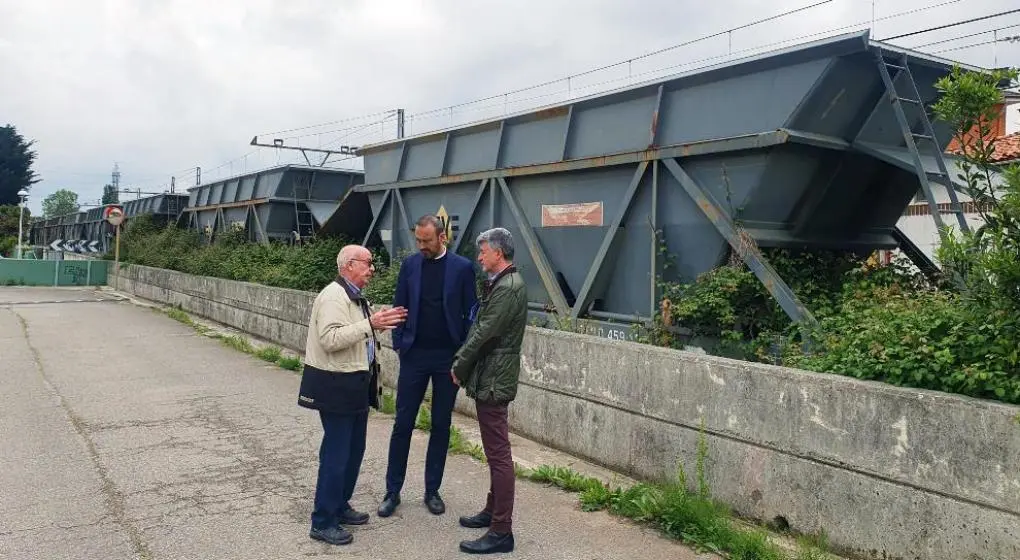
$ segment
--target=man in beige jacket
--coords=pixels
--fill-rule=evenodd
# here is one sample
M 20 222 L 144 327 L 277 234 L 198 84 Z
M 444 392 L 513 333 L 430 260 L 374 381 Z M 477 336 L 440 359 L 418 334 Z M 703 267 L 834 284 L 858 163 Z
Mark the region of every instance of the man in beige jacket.
M 360 293 L 373 274 L 372 255 L 365 247 L 349 245 L 342 248 L 337 257 L 338 277 L 321 291 L 314 301 L 309 322 L 303 373 L 298 398 L 299 406 L 318 410 L 324 431 L 319 454 L 319 468 L 309 537 L 337 545 L 349 544 L 354 538 L 342 525 L 361 525 L 368 521 L 368 515 L 354 510 L 350 504 L 364 455 L 369 407 L 378 408 L 378 362 L 374 354 L 378 344 L 374 333 L 391 329 L 405 320 L 406 310 L 401 307 L 371 313 L 369 302 Z

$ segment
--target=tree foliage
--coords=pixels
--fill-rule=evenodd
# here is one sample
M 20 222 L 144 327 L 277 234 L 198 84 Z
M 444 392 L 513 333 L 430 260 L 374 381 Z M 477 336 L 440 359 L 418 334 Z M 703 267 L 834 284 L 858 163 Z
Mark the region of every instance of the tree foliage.
M 23 233 L 27 238 L 27 233 L 31 216 L 31 211 L 27 207 L 23 209 L 16 205 L 4 205 L 0 207 L 0 237 L 11 236 L 16 238 L 18 231 L 18 217 L 23 214 Z
M 22 189 L 28 189 L 40 180 L 32 168 L 37 154 L 32 149 L 34 141 L 27 141 L 17 132 L 16 127 L 9 124 L 0 128 L 0 206 L 7 205 L 16 205 L 20 203 L 17 193 Z
M 108 184 L 104 186 L 101 202 L 103 205 L 110 204 L 115 204 L 119 203 L 119 194 L 113 185 Z
M 42 205 L 43 213 L 46 218 L 69 214 L 78 212 L 80 208 L 77 193 L 66 189 L 61 189 L 51 194 L 44 199 Z
M 950 276 L 964 287 L 963 294 L 976 308 L 986 312 L 1002 310 L 1020 311 L 1020 165 L 999 166 L 992 158 L 998 140 L 991 132 L 991 123 L 997 118 L 996 109 L 1003 96 L 1000 87 L 1015 81 L 1019 75 L 1016 69 L 1000 70 L 989 73 L 965 72 L 958 68 L 935 84 L 942 96 L 933 108 L 940 119 L 953 124 L 956 138 L 962 147 L 961 177 L 967 195 L 975 201 L 983 223 L 975 232 L 962 232 L 941 246 L 936 254 Z
M 220 233 L 212 244 L 204 243 L 199 232 L 172 227 L 159 227 L 152 221 L 151 216 L 144 215 L 131 219 L 121 237 L 121 261 L 161 268 L 165 268 L 193 274 L 259 283 L 271 286 L 309 291 L 319 291 L 337 276 L 336 257 L 341 247 L 351 241 L 340 238 L 321 238 L 299 246 L 274 243 L 265 245 L 246 242 L 242 231 Z M 376 274 L 365 289 L 366 297 L 374 303 L 387 304 L 392 303 L 399 266 L 387 266 L 385 254 L 375 254 Z

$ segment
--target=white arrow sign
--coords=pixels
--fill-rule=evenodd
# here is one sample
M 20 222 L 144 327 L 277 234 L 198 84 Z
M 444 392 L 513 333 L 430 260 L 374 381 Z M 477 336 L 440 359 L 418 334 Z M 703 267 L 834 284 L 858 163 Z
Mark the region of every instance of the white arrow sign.
M 61 245 L 63 241 L 64 240 L 58 239 L 56 240 L 50 244 L 51 249 L 55 251 L 61 251 L 64 249 Z
M 86 240 L 78 240 L 75 247 L 75 251 L 79 253 L 81 253 L 85 252 L 85 250 Z
M 98 247 L 98 241 L 93 241 L 89 242 L 88 247 L 87 247 L 90 252 L 95 253 L 99 252 Z
M 65 240 L 63 245 L 64 251 L 73 252 L 74 252 L 74 248 L 75 242 L 72 240 Z

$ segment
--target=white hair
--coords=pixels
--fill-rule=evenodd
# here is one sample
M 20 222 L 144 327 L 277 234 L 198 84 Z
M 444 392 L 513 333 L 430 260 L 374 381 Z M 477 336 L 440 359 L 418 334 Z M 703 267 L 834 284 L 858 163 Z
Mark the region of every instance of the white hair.
M 336 261 L 338 270 L 342 270 L 348 262 L 354 258 L 360 252 L 367 249 L 361 245 L 347 245 L 342 248 L 337 255 Z

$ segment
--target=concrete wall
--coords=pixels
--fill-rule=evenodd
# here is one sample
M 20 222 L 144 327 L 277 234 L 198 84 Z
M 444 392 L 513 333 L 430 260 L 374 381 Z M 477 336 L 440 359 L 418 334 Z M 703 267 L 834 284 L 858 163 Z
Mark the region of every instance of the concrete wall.
M 707 474 L 714 495 L 744 515 L 764 520 L 785 519 L 793 529 L 806 532 L 826 531 L 831 544 L 865 558 L 947 559 L 1020 559 L 1020 408 L 933 392 L 899 388 L 832 375 L 817 374 L 554 331 L 528 329 L 522 356 L 522 385 L 511 413 L 512 428 L 518 433 L 640 478 L 655 479 L 674 477 L 679 458 L 693 482 L 699 425 L 703 421 L 708 445 Z M 172 304 L 300 351 L 303 347 L 312 294 L 131 266 L 110 282 L 118 288 L 150 300 Z M 383 353 L 387 381 L 392 387 L 396 362 L 391 350 Z M 461 412 L 472 413 L 472 403 L 462 396 L 456 406 Z

